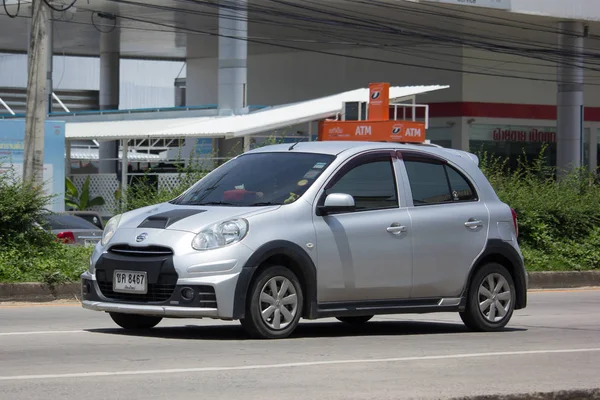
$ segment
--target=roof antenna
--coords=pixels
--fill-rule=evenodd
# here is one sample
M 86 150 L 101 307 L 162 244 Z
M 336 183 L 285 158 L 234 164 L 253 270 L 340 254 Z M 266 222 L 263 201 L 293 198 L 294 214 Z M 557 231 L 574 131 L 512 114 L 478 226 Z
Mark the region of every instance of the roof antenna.
M 293 150 L 296 145 L 304 140 L 305 140 L 305 138 L 301 138 L 301 139 L 290 146 L 288 150 L 290 151 Z

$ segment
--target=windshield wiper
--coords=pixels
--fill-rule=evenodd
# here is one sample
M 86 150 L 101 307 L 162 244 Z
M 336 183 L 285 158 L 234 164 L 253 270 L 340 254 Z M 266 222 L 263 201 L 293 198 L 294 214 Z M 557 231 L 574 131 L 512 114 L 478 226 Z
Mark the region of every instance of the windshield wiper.
M 210 202 L 205 202 L 193 203 L 193 205 L 203 206 L 214 205 L 236 206 L 238 206 L 238 205 L 233 203 L 220 201 L 212 201 Z
M 278 205 L 282 205 L 281 203 L 267 202 L 256 202 L 258 203 L 253 203 L 248 205 L 249 207 L 258 206 L 269 206 Z

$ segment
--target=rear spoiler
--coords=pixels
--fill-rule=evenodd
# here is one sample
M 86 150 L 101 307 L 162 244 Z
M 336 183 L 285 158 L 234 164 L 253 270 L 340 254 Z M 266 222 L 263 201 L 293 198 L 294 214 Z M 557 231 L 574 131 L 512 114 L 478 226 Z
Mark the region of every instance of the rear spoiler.
M 479 165 L 479 158 L 474 154 L 466 151 L 454 149 L 448 149 L 448 150 L 453 152 L 460 156 L 460 157 L 467 158 L 474 162 L 478 167 Z

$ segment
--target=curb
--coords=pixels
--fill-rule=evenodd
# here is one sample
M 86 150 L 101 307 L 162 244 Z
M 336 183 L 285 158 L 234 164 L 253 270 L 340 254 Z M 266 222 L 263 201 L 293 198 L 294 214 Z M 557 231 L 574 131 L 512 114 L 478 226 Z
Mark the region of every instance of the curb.
M 590 389 L 588 390 L 567 390 L 552 392 L 541 392 L 517 394 L 501 395 L 491 395 L 474 396 L 456 397 L 449 400 L 600 400 L 600 389 Z
M 51 288 L 46 284 L 40 283 L 26 283 L 0 284 L 0 302 L 37 302 L 79 298 L 81 291 L 79 282 L 73 283 L 61 284 Z M 591 287 L 600 287 L 600 271 L 590 271 L 570 272 L 532 272 L 528 273 L 529 279 L 529 289 L 558 289 Z
M 57 285 L 51 288 L 46 284 L 40 283 L 26 283 L 0 284 L 0 302 L 39 302 L 59 300 L 70 299 L 79 299 L 81 293 L 80 282 L 70 283 Z
M 528 272 L 529 280 L 528 289 L 557 289 L 576 288 L 600 286 L 600 271 L 567 271 L 563 272 Z

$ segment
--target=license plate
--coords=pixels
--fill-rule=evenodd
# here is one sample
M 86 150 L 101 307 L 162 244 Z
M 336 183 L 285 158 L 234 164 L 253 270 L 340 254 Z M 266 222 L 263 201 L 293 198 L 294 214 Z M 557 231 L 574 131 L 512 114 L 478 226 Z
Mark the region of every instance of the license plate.
M 130 293 L 147 294 L 147 272 L 115 270 L 113 278 L 113 291 L 121 293 Z

